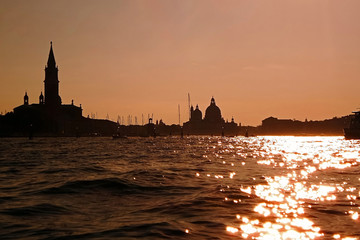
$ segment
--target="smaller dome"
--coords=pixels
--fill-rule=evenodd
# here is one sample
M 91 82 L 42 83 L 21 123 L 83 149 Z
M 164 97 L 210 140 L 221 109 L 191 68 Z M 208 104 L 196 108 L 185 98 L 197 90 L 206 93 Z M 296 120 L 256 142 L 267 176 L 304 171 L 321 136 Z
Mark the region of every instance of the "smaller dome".
M 193 114 L 192 120 L 199 121 L 203 120 L 202 119 L 202 113 L 199 108 L 197 104 L 195 111 L 194 109 Z

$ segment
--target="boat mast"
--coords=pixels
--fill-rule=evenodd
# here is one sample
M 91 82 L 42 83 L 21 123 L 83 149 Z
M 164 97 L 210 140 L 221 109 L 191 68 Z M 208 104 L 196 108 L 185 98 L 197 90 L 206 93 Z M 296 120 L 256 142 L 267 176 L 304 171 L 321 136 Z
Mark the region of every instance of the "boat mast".
M 181 126 L 181 122 L 180 111 L 180 104 L 178 104 L 178 114 L 179 126 Z

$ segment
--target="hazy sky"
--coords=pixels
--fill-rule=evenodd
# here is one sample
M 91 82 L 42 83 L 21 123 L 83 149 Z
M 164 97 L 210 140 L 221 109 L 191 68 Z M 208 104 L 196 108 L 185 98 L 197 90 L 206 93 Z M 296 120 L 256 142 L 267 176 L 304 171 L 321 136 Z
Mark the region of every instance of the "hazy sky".
M 178 123 L 178 104 L 180 104 L 182 121 L 187 120 L 187 92 L 191 94 L 191 103 L 198 104 L 203 114 L 213 95 L 225 120 L 233 118 L 244 125 L 258 125 L 265 117 L 322 119 L 346 115 L 360 107 L 360 0 L 246 0 L 226 1 L 196 0 L 130 1 L 112 0 L 86 0 L 32 1 L 0 0 L 0 111 L 9 111 L 23 103 L 24 91 L 28 92 L 30 103 L 38 103 L 38 97 L 43 90 L 44 70 L 52 40 L 56 60 L 59 67 L 60 93 L 63 103 L 70 103 L 73 98 L 76 105 L 82 104 L 85 116 L 95 112 L 100 119 L 108 114 L 113 121 L 119 116 L 134 115 L 141 119 L 141 114 L 153 113 L 156 120 L 162 118 L 166 124 Z

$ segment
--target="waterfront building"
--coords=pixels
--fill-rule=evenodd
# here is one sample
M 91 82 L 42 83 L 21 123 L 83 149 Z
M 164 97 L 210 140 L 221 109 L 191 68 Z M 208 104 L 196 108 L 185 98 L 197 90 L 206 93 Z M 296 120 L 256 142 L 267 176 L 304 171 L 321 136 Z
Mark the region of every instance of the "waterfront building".
M 192 105 L 190 108 L 190 118 L 188 122 L 184 123 L 184 133 L 187 134 L 213 135 L 236 135 L 239 133 L 240 127 L 235 123 L 233 117 L 231 122 L 225 122 L 221 114 L 220 108 L 216 104 L 213 96 L 210 101 L 210 105 L 206 109 L 204 118 L 202 118 L 202 113 L 197 104 L 195 111 Z
M 61 98 L 59 94 L 58 66 L 56 64 L 52 43 L 51 44 L 46 67 L 45 65 L 44 96 L 42 90 L 39 96 L 39 102 L 30 104 L 31 99 L 28 93 L 25 91 L 24 104 L 14 108 L 14 117 L 17 121 L 18 125 L 21 129 L 21 131 L 27 131 L 27 128 L 32 127 L 34 132 L 35 131 L 43 133 L 64 134 L 67 132 L 75 132 L 82 117 L 82 110 L 81 106 L 75 106 L 73 103 L 69 104 L 62 104 Z
M 39 136 L 69 136 L 90 135 L 96 133 L 102 135 L 107 134 L 111 134 L 116 126 L 116 123 L 110 121 L 85 118 L 82 115 L 82 107 L 75 105 L 73 99 L 70 104 L 63 104 L 59 92 L 58 67 L 56 63 L 52 43 L 51 41 L 49 55 L 45 69 L 44 92 L 40 91 L 39 99 L 38 103 L 30 103 L 31 99 L 30 93 L 26 92 L 23 98 L 23 104 L 14 108 L 13 112 L 8 113 L 0 119 L 0 136 L 24 136 L 33 134 Z

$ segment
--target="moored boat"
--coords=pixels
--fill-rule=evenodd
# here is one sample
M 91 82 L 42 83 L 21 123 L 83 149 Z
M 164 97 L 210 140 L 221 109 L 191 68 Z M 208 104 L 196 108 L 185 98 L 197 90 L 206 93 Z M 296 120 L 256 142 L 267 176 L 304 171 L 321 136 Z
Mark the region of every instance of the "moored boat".
M 127 136 L 123 135 L 119 124 L 116 132 L 116 133 L 112 135 L 112 138 L 115 139 L 120 139 L 127 138 Z
M 127 137 L 128 136 L 124 136 L 119 134 L 115 134 L 111 137 L 114 139 L 126 139 Z

